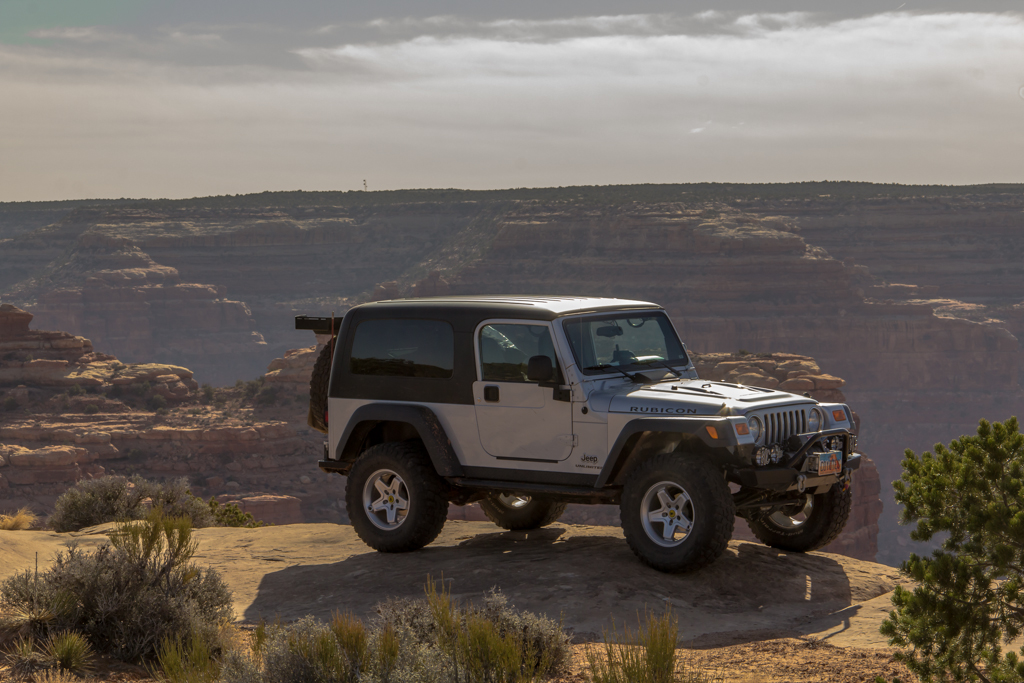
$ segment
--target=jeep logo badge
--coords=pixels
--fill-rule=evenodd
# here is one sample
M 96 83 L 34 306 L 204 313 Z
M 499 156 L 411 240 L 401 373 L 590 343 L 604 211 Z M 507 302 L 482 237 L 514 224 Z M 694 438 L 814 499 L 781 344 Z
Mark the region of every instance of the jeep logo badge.
M 597 456 L 582 454 L 579 459 L 583 462 L 596 463 L 597 461 Z

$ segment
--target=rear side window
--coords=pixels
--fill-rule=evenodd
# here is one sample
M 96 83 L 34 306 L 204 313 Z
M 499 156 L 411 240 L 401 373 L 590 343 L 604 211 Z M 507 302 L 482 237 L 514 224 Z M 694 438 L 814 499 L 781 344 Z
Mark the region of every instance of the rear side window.
M 353 374 L 366 375 L 435 378 L 452 378 L 454 359 L 454 336 L 452 326 L 444 321 L 409 319 L 391 319 L 387 320 L 368 320 L 359 324 L 355 331 L 351 354 L 350 367 Z

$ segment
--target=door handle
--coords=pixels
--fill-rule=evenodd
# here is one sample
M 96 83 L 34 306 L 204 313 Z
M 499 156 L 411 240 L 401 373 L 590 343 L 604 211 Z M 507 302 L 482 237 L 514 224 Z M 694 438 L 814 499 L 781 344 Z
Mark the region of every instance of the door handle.
M 499 386 L 485 386 L 483 392 L 484 400 L 488 402 L 499 402 Z

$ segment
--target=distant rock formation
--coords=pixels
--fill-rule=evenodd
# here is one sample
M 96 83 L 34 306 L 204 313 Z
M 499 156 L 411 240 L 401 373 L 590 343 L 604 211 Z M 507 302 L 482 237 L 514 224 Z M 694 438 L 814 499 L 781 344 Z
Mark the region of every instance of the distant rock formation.
M 124 364 L 112 356 L 95 353 L 90 341 L 74 334 L 30 330 L 31 314 L 9 305 L 0 306 L 0 486 L 0 511 L 24 506 L 48 514 L 57 496 L 78 480 L 109 474 L 139 475 L 155 479 L 187 477 L 195 494 L 234 502 L 268 522 L 342 521 L 344 508 L 339 508 L 340 480 L 316 469 L 322 436 L 305 427 L 306 406 L 263 380 L 226 390 L 201 391 L 187 368 L 154 363 Z
M 129 361 L 153 360 L 173 363 L 190 362 L 207 381 L 225 385 L 248 375 L 246 358 L 266 346 L 245 303 L 226 299 L 225 285 L 206 285 L 182 282 L 177 269 L 157 264 L 128 238 L 87 232 L 81 235 L 69 257 L 21 295 L 36 297 L 32 309 L 38 324 L 45 327 L 59 327 L 94 340 L 108 352 Z

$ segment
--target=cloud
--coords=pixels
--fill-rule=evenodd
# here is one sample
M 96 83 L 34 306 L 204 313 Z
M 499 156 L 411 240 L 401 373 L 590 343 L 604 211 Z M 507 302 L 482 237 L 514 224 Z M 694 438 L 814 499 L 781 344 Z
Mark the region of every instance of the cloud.
M 449 16 L 330 26 L 294 33 L 266 26 L 172 26 L 145 36 L 101 30 L 51 34 L 48 45 L 0 48 L 0 78 L 5 126 L 0 132 L 0 200 L 78 196 L 176 196 L 275 189 L 355 189 L 366 177 L 372 189 L 403 187 L 486 187 L 719 180 L 763 182 L 821 178 L 940 183 L 1024 182 L 1018 161 L 1004 151 L 1024 143 L 1022 81 L 1024 15 L 1009 13 L 890 13 L 826 22 L 808 14 L 715 14 L 690 15 L 622 15 L 539 21 L 475 21 Z

